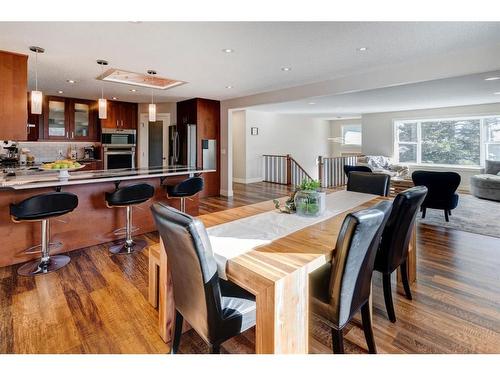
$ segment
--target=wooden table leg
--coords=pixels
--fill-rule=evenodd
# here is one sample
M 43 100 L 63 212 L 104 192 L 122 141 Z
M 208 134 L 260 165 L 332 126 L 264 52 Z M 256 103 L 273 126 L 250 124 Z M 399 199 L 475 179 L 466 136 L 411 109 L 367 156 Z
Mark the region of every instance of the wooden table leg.
M 257 315 L 256 320 L 256 354 L 269 354 L 273 353 L 282 354 L 288 353 L 307 354 L 309 349 L 309 276 L 305 267 L 298 270 L 284 278 L 278 280 L 267 288 L 260 291 L 256 296 Z
M 173 291 L 169 268 L 168 267 L 167 257 L 162 240 L 160 238 L 160 259 L 159 292 L 159 304 L 158 308 L 159 316 L 159 333 L 164 342 L 170 342 L 172 334 L 172 329 L 175 322 L 175 305 L 173 295 Z

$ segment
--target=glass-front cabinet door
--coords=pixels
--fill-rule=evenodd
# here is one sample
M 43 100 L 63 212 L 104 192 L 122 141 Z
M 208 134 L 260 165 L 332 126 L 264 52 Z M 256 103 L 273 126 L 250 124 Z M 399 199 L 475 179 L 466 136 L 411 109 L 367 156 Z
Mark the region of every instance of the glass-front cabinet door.
M 79 140 L 86 140 L 91 139 L 93 131 L 92 114 L 91 102 L 79 101 L 73 101 L 71 105 L 72 111 L 72 126 L 70 130 L 70 139 Z
M 96 102 L 88 100 L 57 97 L 50 97 L 46 97 L 44 115 L 44 139 L 61 140 L 73 140 L 86 141 L 93 140 L 97 136 L 97 132 L 95 128 L 96 120 Z
M 45 134 L 46 138 L 55 139 L 67 139 L 69 135 L 68 130 L 68 118 L 66 110 L 66 103 L 64 99 L 52 98 L 48 98 L 47 103 L 47 109 L 45 112 L 46 116 L 45 127 Z

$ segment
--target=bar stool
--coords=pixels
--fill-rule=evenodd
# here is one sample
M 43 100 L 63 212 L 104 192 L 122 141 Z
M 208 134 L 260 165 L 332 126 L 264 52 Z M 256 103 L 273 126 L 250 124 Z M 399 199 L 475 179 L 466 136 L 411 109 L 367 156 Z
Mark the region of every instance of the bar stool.
M 137 184 L 121 188 L 117 187 L 115 191 L 105 193 L 106 206 L 110 208 L 121 207 L 126 207 L 126 222 L 125 233 L 126 237 L 124 242 L 111 246 L 109 250 L 112 254 L 129 254 L 143 249 L 148 244 L 143 240 L 132 240 L 132 206 L 143 203 L 153 197 L 154 193 L 154 187 L 148 184 Z
M 10 216 L 15 223 L 41 221 L 41 250 L 42 256 L 40 260 L 33 260 L 19 267 L 17 271 L 19 275 L 26 276 L 32 276 L 49 273 L 57 270 L 67 265 L 70 261 L 70 257 L 65 255 L 60 255 L 50 256 L 50 224 L 49 219 L 67 214 L 73 211 L 78 205 L 78 198 L 75 194 L 63 192 L 52 192 L 34 196 L 26 199 L 19 203 L 14 203 L 10 204 Z
M 180 198 L 180 209 L 182 212 L 186 212 L 185 199 L 192 197 L 202 190 L 204 186 L 204 180 L 200 177 L 191 177 L 175 185 L 166 185 L 167 198 Z

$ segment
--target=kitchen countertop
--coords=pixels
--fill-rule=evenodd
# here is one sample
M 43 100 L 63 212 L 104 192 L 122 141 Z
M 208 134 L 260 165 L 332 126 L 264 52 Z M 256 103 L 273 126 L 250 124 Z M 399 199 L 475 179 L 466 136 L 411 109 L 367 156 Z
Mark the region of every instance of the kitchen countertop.
M 142 168 L 126 169 L 117 169 L 93 171 L 79 171 L 69 172 L 70 177 L 66 179 L 60 179 L 58 170 L 55 171 L 27 170 L 16 171 L 16 176 L 0 176 L 0 189 L 17 190 L 31 189 L 63 186 L 88 184 L 104 182 L 113 182 L 118 181 L 171 176 L 202 173 L 207 172 L 215 172 L 215 170 L 207 170 L 184 166 L 170 166 L 168 167 Z

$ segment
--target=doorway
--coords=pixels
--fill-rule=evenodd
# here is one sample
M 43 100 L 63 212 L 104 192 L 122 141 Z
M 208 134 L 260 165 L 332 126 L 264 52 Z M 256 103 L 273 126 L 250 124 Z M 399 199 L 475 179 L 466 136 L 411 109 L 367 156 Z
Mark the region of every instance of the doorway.
M 164 156 L 163 145 L 163 121 L 158 121 L 154 122 L 149 122 L 148 137 L 148 167 L 160 167 L 164 165 L 163 154 Z
M 138 138 L 138 167 L 143 168 L 164 167 L 168 166 L 168 156 L 169 152 L 168 147 L 168 130 L 170 123 L 170 113 L 161 113 L 157 114 L 157 122 L 149 122 L 147 113 L 140 113 L 140 122 Z

